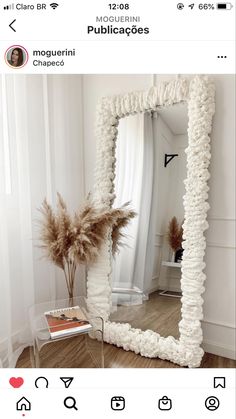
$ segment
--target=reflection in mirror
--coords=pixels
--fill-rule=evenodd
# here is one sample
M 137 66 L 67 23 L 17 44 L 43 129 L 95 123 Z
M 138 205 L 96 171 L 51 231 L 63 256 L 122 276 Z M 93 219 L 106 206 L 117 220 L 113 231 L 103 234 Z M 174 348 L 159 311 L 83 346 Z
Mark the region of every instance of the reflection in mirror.
M 173 106 L 161 108 L 154 112 L 132 115 L 120 120 L 116 149 L 116 171 L 115 188 L 116 198 L 113 206 L 118 207 L 128 201 L 138 215 L 124 231 L 126 238 L 122 241 L 126 243 L 113 263 L 112 279 L 113 283 L 113 302 L 122 307 L 123 319 L 135 327 L 143 330 L 150 329 L 157 332 L 164 337 L 171 335 L 178 338 L 179 334 L 178 326 L 181 316 L 181 288 L 180 284 L 181 272 L 181 226 L 184 216 L 183 200 L 184 190 L 184 180 L 187 174 L 185 150 L 188 144 L 187 131 L 188 120 L 186 103 L 182 102 Z M 178 227 L 172 220 L 174 216 L 178 220 Z M 173 154 L 178 155 L 171 159 Z

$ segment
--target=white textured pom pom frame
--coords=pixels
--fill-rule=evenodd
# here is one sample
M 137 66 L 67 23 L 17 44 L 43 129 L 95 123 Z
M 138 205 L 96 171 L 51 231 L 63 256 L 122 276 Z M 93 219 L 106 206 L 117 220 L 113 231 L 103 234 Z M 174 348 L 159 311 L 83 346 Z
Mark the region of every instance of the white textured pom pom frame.
M 99 104 L 97 111 L 96 133 L 97 141 L 97 159 L 95 175 L 94 200 L 97 206 L 110 207 L 114 201 L 115 153 L 119 119 L 132 114 L 155 110 L 160 106 L 169 106 L 182 101 L 186 101 L 188 105 L 188 146 L 186 150 L 187 158 L 187 177 L 185 181 L 185 195 L 183 199 L 185 214 L 185 219 L 183 227 L 184 247 L 181 282 L 182 295 L 182 318 L 179 324 L 180 339 L 178 340 L 171 336 L 165 338 L 150 330 L 143 331 L 133 328 L 128 324 L 110 322 L 109 317 L 111 305 L 111 241 L 109 237 L 104 245 L 99 258 L 89 269 L 87 281 L 87 293 L 89 301 L 98 308 L 105 319 L 104 340 L 107 342 L 150 358 L 156 357 L 171 361 L 182 366 L 199 367 L 204 351 L 200 346 L 202 341 L 202 333 L 201 322 L 203 315 L 202 308 L 203 300 L 201 296 L 204 290 L 203 284 L 205 279 L 203 271 L 205 264 L 203 260 L 206 244 L 204 233 L 208 226 L 206 219 L 209 206 L 207 202 L 209 188 L 207 184 L 209 177 L 208 167 L 210 160 L 210 135 L 215 105 L 215 87 L 205 76 L 196 76 L 191 79 L 177 79 L 170 82 L 162 82 L 148 91 L 131 93 L 103 98 Z

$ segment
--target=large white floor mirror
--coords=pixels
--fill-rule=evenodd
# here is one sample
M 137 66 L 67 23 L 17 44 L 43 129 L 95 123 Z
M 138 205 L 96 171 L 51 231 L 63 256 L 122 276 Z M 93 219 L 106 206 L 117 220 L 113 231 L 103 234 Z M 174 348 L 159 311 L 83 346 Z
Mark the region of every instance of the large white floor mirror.
M 114 262 L 111 253 L 111 239 L 109 234 L 98 259 L 88 270 L 87 283 L 87 295 L 90 303 L 98 309 L 105 320 L 104 341 L 148 358 L 159 358 L 171 361 L 182 366 L 199 367 L 204 353 L 201 347 L 202 339 L 201 321 L 203 317 L 202 309 L 205 275 L 204 270 L 205 266 L 204 259 L 206 243 L 204 232 L 207 228 L 208 194 L 208 187 L 210 155 L 210 136 L 215 106 L 215 85 L 205 76 L 195 76 L 190 78 L 179 77 L 168 82 L 161 82 L 147 91 L 135 92 L 103 98 L 98 105 L 96 122 L 97 154 L 93 200 L 98 207 L 118 206 L 130 200 L 133 209 L 137 212 L 137 216 L 127 229 L 128 247 L 122 250 Z M 140 312 L 143 320 L 141 328 L 137 321 L 137 304 L 130 304 L 129 309 L 133 316 L 125 322 L 115 318 L 112 311 L 112 287 L 120 287 L 141 290 L 143 295 L 149 294 L 149 300 L 139 302 L 144 305 Z M 166 233 L 170 221 L 174 216 L 182 223 L 182 252 L 177 260 L 172 258 L 166 239 Z M 121 294 L 118 304 L 128 304 Z M 145 309 L 148 304 L 152 304 L 151 316 Z

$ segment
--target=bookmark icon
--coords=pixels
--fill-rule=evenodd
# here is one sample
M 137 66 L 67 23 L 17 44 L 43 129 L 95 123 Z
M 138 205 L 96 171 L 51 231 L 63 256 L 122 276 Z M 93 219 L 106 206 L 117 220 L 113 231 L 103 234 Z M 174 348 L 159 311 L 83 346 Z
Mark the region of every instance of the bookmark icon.
M 74 377 L 60 377 L 61 381 L 64 383 L 65 387 L 65 388 L 69 388 L 69 387 L 74 379 Z

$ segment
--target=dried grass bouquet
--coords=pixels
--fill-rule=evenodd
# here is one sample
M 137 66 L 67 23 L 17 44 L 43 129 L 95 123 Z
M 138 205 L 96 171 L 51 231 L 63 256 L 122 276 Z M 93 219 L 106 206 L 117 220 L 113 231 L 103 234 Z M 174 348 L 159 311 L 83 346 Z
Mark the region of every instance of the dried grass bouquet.
M 112 251 L 114 255 L 122 244 L 121 240 L 124 236 L 120 230 L 127 225 L 129 221 L 136 216 L 136 213 L 128 207 L 129 202 L 120 208 L 107 210 L 95 208 L 94 204 L 87 199 L 82 207 L 72 217 L 68 212 L 66 204 L 58 192 L 57 212 L 54 211 L 45 198 L 39 211 L 44 215 L 40 221 L 41 227 L 40 237 L 39 238 L 42 244 L 40 247 L 45 251 L 45 256 L 58 267 L 62 269 L 64 273 L 69 296 L 73 298 L 76 270 L 79 264 L 87 264 L 96 260 L 102 245 L 110 229 L 112 232 Z
M 173 217 L 169 223 L 168 230 L 168 241 L 170 246 L 174 252 L 182 248 L 183 235 L 183 231 L 182 224 L 180 226 L 179 224 L 176 217 Z

